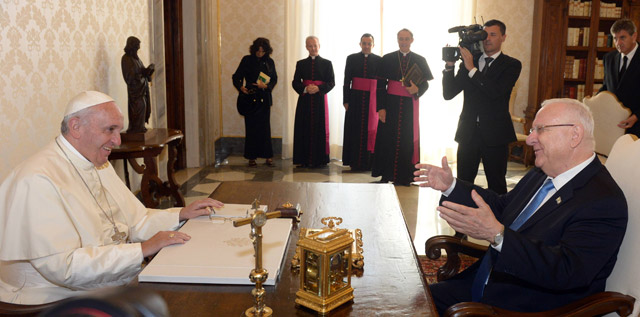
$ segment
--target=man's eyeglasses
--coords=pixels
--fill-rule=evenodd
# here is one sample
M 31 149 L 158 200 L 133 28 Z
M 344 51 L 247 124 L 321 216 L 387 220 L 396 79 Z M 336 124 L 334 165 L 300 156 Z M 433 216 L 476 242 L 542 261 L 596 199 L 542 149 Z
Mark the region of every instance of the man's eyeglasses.
M 556 124 L 552 125 L 543 125 L 535 127 L 533 127 L 529 130 L 530 134 L 534 132 L 538 133 L 536 134 L 540 134 L 543 132 L 547 129 L 553 127 L 562 127 L 575 126 L 575 124 Z

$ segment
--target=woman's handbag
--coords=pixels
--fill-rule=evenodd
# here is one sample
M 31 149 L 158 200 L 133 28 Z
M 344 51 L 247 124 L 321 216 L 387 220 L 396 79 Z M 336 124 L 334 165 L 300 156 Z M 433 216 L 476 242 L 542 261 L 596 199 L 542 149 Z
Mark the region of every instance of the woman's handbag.
M 256 93 L 252 93 L 246 94 L 240 92 L 237 99 L 237 109 L 240 115 L 245 116 L 255 114 L 259 110 L 260 104 L 257 99 L 258 97 Z

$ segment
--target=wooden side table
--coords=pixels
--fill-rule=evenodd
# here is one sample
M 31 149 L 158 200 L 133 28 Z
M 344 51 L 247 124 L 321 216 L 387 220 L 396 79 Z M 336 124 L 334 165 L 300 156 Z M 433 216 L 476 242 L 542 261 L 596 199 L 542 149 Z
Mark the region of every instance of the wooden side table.
M 162 129 L 150 129 L 147 132 L 150 137 L 140 141 L 127 141 L 123 138 L 121 145 L 113 149 L 109 157 L 110 160 L 116 160 L 120 159 L 125 160 L 124 169 L 125 179 L 127 187 L 131 188 L 130 185 L 128 169 L 126 162 L 128 161 L 135 172 L 142 175 L 141 186 L 141 193 L 144 205 L 149 208 L 154 208 L 158 206 L 160 197 L 172 196 L 175 200 L 174 206 L 185 206 L 184 198 L 180 192 L 174 177 L 174 165 L 177 155 L 177 147 L 183 139 L 183 135 L 180 130 L 160 128 Z M 164 182 L 159 178 L 156 159 L 165 147 L 168 146 L 168 154 L 167 171 L 168 181 Z M 136 162 L 135 158 L 143 158 L 145 162 L 141 165 Z

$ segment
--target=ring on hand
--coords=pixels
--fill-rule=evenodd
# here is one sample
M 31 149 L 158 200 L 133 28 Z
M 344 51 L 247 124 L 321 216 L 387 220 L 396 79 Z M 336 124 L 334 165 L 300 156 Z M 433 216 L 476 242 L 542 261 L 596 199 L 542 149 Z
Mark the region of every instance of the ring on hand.
M 173 238 L 175 235 L 176 234 L 172 233 L 168 235 L 170 236 L 168 237 Z

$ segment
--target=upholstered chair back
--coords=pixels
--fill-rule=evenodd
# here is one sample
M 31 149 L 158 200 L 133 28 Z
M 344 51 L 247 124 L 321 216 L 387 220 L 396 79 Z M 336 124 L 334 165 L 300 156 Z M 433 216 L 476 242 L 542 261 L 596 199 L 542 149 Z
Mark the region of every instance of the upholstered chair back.
M 615 142 L 605 165 L 624 193 L 628 204 L 628 223 L 625 235 L 614 270 L 607 281 L 607 291 L 614 291 L 631 296 L 636 299 L 632 316 L 638 316 L 640 312 L 640 272 L 639 268 L 640 258 L 640 143 L 635 136 L 628 134 L 622 136 Z
M 596 153 L 601 155 L 608 156 L 616 140 L 625 133 L 625 129 L 617 126 L 619 122 L 630 117 L 631 111 L 620 103 L 615 95 L 607 91 L 604 91 L 593 97 L 586 97 L 583 102 L 591 109 L 594 119 L 594 135 L 596 143 Z

